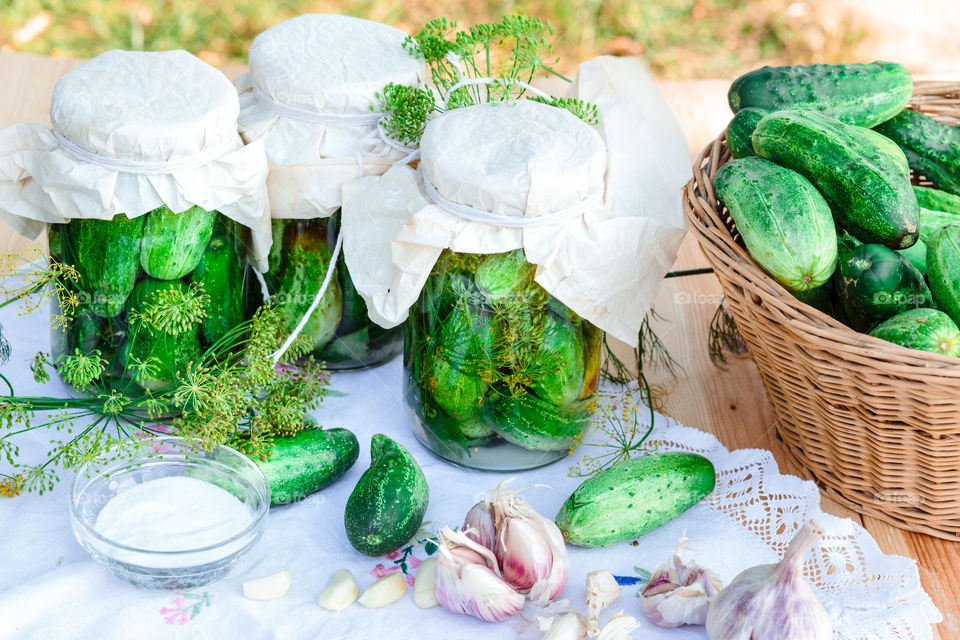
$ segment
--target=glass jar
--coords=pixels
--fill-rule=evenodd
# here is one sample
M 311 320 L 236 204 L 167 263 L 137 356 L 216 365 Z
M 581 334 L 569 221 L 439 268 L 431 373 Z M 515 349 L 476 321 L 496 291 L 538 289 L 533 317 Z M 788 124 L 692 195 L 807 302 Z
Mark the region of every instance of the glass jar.
M 437 456 L 464 467 L 487 470 L 516 471 L 545 465 L 568 455 L 576 437 L 587 428 L 594 404 L 600 369 L 601 331 L 578 316 L 534 281 L 536 267 L 526 261 L 523 249 L 487 255 L 452 252 L 447 248 L 434 266 L 404 325 L 404 403 L 418 439 Z
M 99 351 L 107 366 L 100 379 L 106 388 L 128 391 L 131 383 L 155 392 L 172 388 L 189 363 L 197 361 L 206 349 L 217 342 L 248 317 L 246 302 L 248 283 L 246 266 L 247 229 L 217 212 L 194 207 L 178 214 L 163 206 L 131 220 L 121 213 L 110 220 L 74 219 L 65 223 L 47 225 L 51 258 L 76 269 L 77 281 L 65 283 L 79 303 L 62 328 L 53 328 L 53 357 Z M 187 292 L 191 283 L 198 283 L 209 298 L 200 321 L 176 322 L 177 307 L 172 304 L 165 314 L 174 322 L 161 326 L 142 320 L 141 315 L 172 291 Z
M 355 289 L 341 251 L 335 273 L 321 301 L 300 333 L 310 339 L 312 346 L 310 354 L 331 369 L 357 369 L 375 366 L 390 360 L 402 351 L 403 337 L 401 328 L 384 329 L 369 319 L 365 302 Z M 271 220 L 273 242 L 268 260 L 269 268 L 264 277 L 274 301 L 283 310 L 289 331 L 293 331 L 312 303 L 326 275 L 340 226 L 340 211 L 325 218 Z

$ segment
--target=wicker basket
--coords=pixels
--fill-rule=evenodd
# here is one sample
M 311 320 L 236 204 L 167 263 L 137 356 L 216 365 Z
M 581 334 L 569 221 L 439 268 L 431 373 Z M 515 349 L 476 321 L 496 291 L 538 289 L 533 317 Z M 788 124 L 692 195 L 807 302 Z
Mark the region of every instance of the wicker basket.
M 832 318 L 800 302 L 764 272 L 746 252 L 732 220 L 714 196 L 713 179 L 719 167 L 731 158 L 723 135 L 704 150 L 694 165 L 694 176 L 683 192 L 685 216 L 717 276 L 758 369 L 774 410 L 777 431 L 794 457 L 814 475 L 829 497 L 857 511 L 889 522 L 898 527 L 952 540 L 960 540 L 960 359 L 912 350 L 853 331 Z M 960 123 L 960 83 L 927 83 L 917 83 L 910 106 L 952 124 Z

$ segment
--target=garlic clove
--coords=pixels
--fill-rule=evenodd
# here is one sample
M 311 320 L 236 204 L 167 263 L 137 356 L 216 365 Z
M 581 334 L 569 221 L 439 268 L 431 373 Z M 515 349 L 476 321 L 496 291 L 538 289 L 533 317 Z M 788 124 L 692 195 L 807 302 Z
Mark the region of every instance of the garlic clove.
M 505 520 L 498 533 L 496 548 L 498 560 L 505 579 L 520 591 L 529 591 L 537 582 L 545 579 L 551 572 L 553 561 L 553 552 L 546 539 L 535 523 L 527 519 L 514 518 Z
M 328 584 L 318 597 L 318 604 L 325 609 L 332 611 L 341 611 L 357 600 L 358 596 L 358 587 L 355 580 L 348 569 L 338 569 L 332 576 Z
M 462 529 L 470 538 L 479 544 L 489 549 L 493 549 L 496 535 L 495 527 L 493 506 L 490 502 L 484 501 L 480 501 L 473 506 L 467 514 Z
M 398 571 L 386 575 L 368 587 L 359 597 L 358 603 L 365 608 L 381 608 L 398 601 L 406 593 L 407 583 L 403 574 Z
M 437 561 L 436 557 L 430 557 L 422 562 L 417 571 L 414 587 L 414 601 L 421 608 L 431 608 L 440 604 L 436 596 L 435 589 L 435 572 Z
M 569 612 L 556 618 L 550 628 L 543 636 L 543 640 L 582 640 L 587 637 L 587 628 L 582 616 L 575 612 Z
M 279 572 L 258 578 L 246 581 L 242 585 L 242 592 L 245 597 L 249 599 L 261 601 L 268 601 L 278 599 L 284 596 L 290 589 L 292 582 L 292 577 L 290 571 L 284 570 Z
M 638 621 L 632 616 L 623 615 L 622 609 L 604 625 L 599 634 L 598 640 L 631 640 L 631 632 L 640 626 Z
M 600 612 L 621 596 L 621 589 L 611 572 L 606 570 L 590 572 L 586 578 L 585 596 L 586 600 L 586 607 L 585 620 L 588 637 L 595 637 L 600 633 L 599 620 Z
M 641 606 L 648 619 L 656 625 L 667 628 L 672 628 L 687 624 L 704 624 L 711 600 L 717 595 L 722 586 L 720 579 L 711 570 L 701 567 L 694 562 L 683 562 L 682 555 L 688 540 L 684 535 L 678 541 L 672 557 L 672 566 L 661 564 L 654 571 L 650 581 L 640 593 Z
M 802 577 L 802 560 L 804 553 L 822 537 L 824 531 L 816 522 L 810 521 L 802 527 L 791 543 L 784 556 L 778 564 L 753 567 L 741 573 L 713 599 L 706 617 L 707 632 L 711 640 L 749 640 L 754 637 L 769 640 L 831 640 L 833 635 L 831 619 L 811 587 Z

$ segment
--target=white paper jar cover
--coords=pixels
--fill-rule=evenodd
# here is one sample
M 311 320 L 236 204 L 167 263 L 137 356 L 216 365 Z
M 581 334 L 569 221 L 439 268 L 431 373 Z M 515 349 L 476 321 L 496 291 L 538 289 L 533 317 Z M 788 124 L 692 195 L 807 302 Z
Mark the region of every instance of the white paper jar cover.
M 250 71 L 236 80 L 241 102 L 240 131 L 245 140 L 263 140 L 271 167 L 269 187 L 273 218 L 309 218 L 329 216 L 340 207 L 340 184 L 357 178 L 359 173 L 378 176 L 410 151 L 389 146 L 377 132 L 383 101 L 376 96 L 390 83 L 419 86 L 426 76 L 425 61 L 404 49 L 405 32 L 383 24 L 346 16 L 322 14 L 307 14 L 285 21 L 256 36 L 249 52 Z
M 602 57 L 582 64 L 571 94 L 599 106 L 600 125 L 595 129 L 565 111 L 532 101 L 464 107 L 433 118 L 426 128 L 421 145 L 421 173 L 403 165 L 392 168 L 381 177 L 367 177 L 343 186 L 343 232 L 346 261 L 355 285 L 367 303 L 371 319 L 388 328 L 404 321 L 442 250 L 489 254 L 523 248 L 528 262 L 537 265 L 536 282 L 577 314 L 626 343 L 635 345 L 641 324 L 685 234 L 679 192 L 690 176 L 689 157 L 683 135 L 644 64 L 639 59 Z
M 185 51 L 133 52 L 113 50 L 96 57 L 63 76 L 55 87 L 50 112 L 53 129 L 30 123 L 16 124 L 0 131 L 0 215 L 20 232 L 35 237 L 46 223 L 62 223 L 74 218 L 110 219 L 118 213 L 134 218 L 165 205 L 177 213 L 194 206 L 217 211 L 251 229 L 251 257 L 254 263 L 264 269 L 270 238 L 266 184 L 267 164 L 261 143 L 245 146 L 237 132 L 238 100 L 234 87 L 223 74 Z

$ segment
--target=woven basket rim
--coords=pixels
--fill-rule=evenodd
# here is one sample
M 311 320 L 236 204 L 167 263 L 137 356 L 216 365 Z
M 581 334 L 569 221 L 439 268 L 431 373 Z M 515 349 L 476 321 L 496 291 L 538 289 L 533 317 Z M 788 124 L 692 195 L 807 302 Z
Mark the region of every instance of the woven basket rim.
M 704 168 L 722 155 L 726 147 L 726 132 L 724 131 L 701 151 L 694 163 L 694 175 L 684 189 L 684 212 L 691 232 L 703 246 L 709 242 L 725 257 L 729 267 L 745 272 L 752 277 L 746 283 L 764 289 L 792 312 L 793 317 L 784 319 L 796 330 L 814 334 L 823 339 L 833 340 L 849 355 L 856 355 L 868 361 L 887 360 L 887 370 L 911 377 L 919 373 L 918 368 L 924 368 L 923 376 L 934 375 L 949 379 L 960 378 L 960 358 L 913 349 L 856 331 L 828 315 L 802 302 L 766 272 L 735 239 L 723 222 L 725 207 L 720 205 L 713 191 L 712 179 L 701 181 Z M 942 98 L 950 103 L 960 103 L 960 82 L 918 81 L 915 85 L 915 92 L 908 107 L 931 104 L 928 96 Z M 713 224 L 707 227 L 690 204 L 696 200 L 713 219 Z M 958 98 L 943 98 L 943 94 L 957 94 Z

